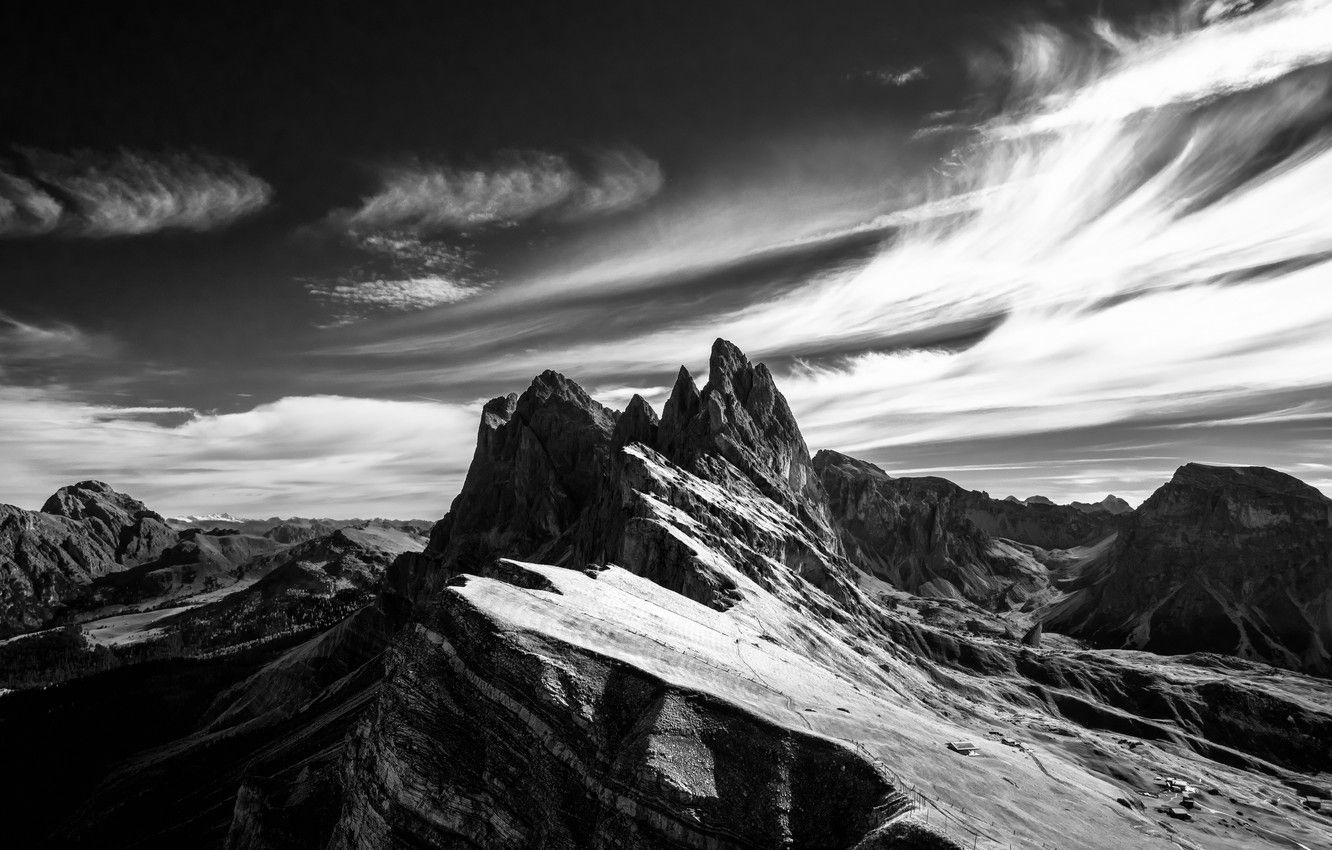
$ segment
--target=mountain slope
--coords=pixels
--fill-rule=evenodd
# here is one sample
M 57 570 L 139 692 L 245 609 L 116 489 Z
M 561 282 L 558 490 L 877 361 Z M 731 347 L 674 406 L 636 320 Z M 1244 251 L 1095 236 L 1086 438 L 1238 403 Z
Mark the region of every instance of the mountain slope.
M 1099 643 L 1169 653 L 1220 652 L 1326 675 L 1332 671 L 1332 500 L 1292 476 L 1261 467 L 1219 467 L 1186 464 L 1140 507 L 1095 577 L 1046 614 L 1044 627 L 1086 637 Z

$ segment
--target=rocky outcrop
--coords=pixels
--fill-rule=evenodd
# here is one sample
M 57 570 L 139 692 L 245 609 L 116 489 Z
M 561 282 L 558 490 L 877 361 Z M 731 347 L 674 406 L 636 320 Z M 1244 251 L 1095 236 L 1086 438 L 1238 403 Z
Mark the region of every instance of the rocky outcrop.
M 1315 489 L 1290 476 L 1262 467 L 1219 467 L 1190 464 L 1180 468 L 1169 483 L 1159 489 L 1139 508 L 1091 582 L 1051 609 L 1045 618 L 1046 628 L 1081 636 L 1105 645 L 1125 646 L 1165 653 L 1220 652 L 1322 674 L 1332 674 L 1332 546 L 1332 502 Z

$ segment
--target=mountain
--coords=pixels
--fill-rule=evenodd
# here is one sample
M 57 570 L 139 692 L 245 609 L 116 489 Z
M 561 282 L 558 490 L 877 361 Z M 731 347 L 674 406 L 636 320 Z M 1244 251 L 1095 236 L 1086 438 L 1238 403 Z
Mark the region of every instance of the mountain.
M 1087 513 L 1094 513 L 1103 512 L 1118 515 L 1130 513 L 1133 509 L 1129 503 L 1118 497 L 1110 494 L 1100 501 L 1095 503 L 1071 502 L 1069 506 Z
M 184 613 L 178 634 L 223 632 L 238 612 L 282 609 L 306 591 L 326 595 L 345 575 L 357 594 L 339 622 L 163 661 L 0 697 L 0 731 L 29 775 L 12 797 L 9 837 L 26 846 L 397 848 L 401 847 L 586 848 L 1191 847 L 1328 846 L 1332 825 L 1299 799 L 1326 794 L 1324 769 L 1332 754 L 1332 682 L 1230 656 L 1089 649 L 1035 615 L 1089 591 L 1149 527 L 1193 540 L 1195 517 L 1148 504 L 1128 515 L 995 500 L 939 479 L 894 479 L 872 465 L 829 451 L 812 456 L 769 371 L 719 339 L 702 389 L 683 368 L 659 416 L 640 396 L 615 412 L 555 371 L 483 406 L 473 462 L 459 495 L 419 550 L 372 554 L 354 533 L 311 547 L 309 561 L 280 565 L 250 586 Z M 1240 517 L 1252 525 L 1289 500 L 1300 526 L 1271 538 L 1290 555 L 1313 513 L 1304 491 L 1292 486 Z M 1161 778 L 1185 780 L 1196 788 L 1188 820 L 1167 813 L 1184 802 Z M 90 735 L 110 717 L 117 735 Z
M 1080 581 L 1076 593 L 1050 610 L 1044 627 L 1082 636 L 1103 645 L 1123 646 L 1167 653 L 1220 652 L 1326 675 L 1332 673 L 1332 501 L 1312 487 L 1288 475 L 1261 467 L 1221 467 L 1187 464 L 1141 506 L 1114 547 Z
M 177 536 L 162 517 L 131 497 L 118 492 L 102 482 L 86 481 L 57 490 L 38 511 L 29 511 L 5 504 L 0 507 L 0 635 L 13 634 L 39 627 L 58 615 L 68 602 L 83 593 L 96 578 L 152 561 L 177 542 Z
M 1047 568 L 1030 553 L 990 535 L 972 520 L 972 512 L 987 509 L 988 497 L 968 491 L 942 478 L 893 478 L 871 464 L 824 449 L 813 458 L 845 547 L 861 568 L 901 590 L 920 596 L 963 598 L 995 607 L 1007 593 L 1023 599 L 1047 585 Z M 1002 512 L 1002 506 L 989 509 Z

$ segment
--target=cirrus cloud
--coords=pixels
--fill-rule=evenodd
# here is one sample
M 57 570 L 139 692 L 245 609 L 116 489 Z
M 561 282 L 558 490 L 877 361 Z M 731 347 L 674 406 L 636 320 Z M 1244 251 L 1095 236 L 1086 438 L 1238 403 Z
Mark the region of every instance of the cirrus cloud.
M 140 235 L 173 229 L 202 232 L 219 228 L 261 210 L 272 200 L 272 188 L 237 161 L 200 152 L 171 152 L 156 154 L 123 150 L 112 153 L 85 151 L 63 154 L 24 148 L 20 167 L 0 168 L 0 236 L 20 237 L 50 234 L 93 238 Z
M 425 234 L 513 224 L 545 213 L 560 220 L 577 220 L 627 209 L 642 203 L 660 190 L 663 179 L 660 165 L 637 150 L 605 151 L 592 155 L 588 168 L 578 169 L 565 156 L 544 152 L 515 152 L 488 166 L 463 168 L 415 159 L 381 168 L 380 187 L 356 208 L 333 210 L 326 222 L 338 230 L 358 234 L 404 230 Z

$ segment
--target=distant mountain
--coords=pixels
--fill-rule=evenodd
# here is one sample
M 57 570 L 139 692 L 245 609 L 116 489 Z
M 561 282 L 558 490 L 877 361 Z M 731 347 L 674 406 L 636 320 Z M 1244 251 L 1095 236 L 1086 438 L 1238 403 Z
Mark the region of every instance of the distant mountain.
M 41 511 L 29 511 L 7 505 L 0 506 L 0 606 L 0 636 L 26 631 L 43 625 L 88 588 L 96 578 L 153 561 L 177 542 L 177 536 L 162 517 L 134 499 L 98 481 L 86 481 L 60 489 L 47 500 Z
M 1132 506 L 1124 500 L 1112 494 L 1095 503 L 1071 502 L 1069 506 L 1087 513 L 1105 512 L 1114 515 L 1121 515 L 1133 512 Z
M 1092 514 L 1101 512 L 1118 515 L 1130 512 L 1134 509 L 1124 500 L 1113 495 L 1107 495 L 1103 500 L 1093 503 L 1073 501 L 1066 506 L 1086 513 Z M 1047 497 L 1039 495 L 1033 495 L 1024 500 L 1020 500 L 1015 496 L 1011 495 L 1002 500 L 1009 503 L 1030 506 L 1036 505 L 1053 506 L 1057 504 Z
M 1173 653 L 1220 652 L 1322 674 L 1332 674 L 1332 502 L 1316 489 L 1288 475 L 1263 467 L 1219 467 L 1190 464 L 1183 466 L 1137 510 L 1114 547 L 1087 571 L 1075 593 L 1049 611 L 1044 628 L 1084 636 L 1099 643 Z
M 212 524 L 240 524 L 248 521 L 226 513 L 169 517 L 167 521 L 173 525 L 198 526 Z

